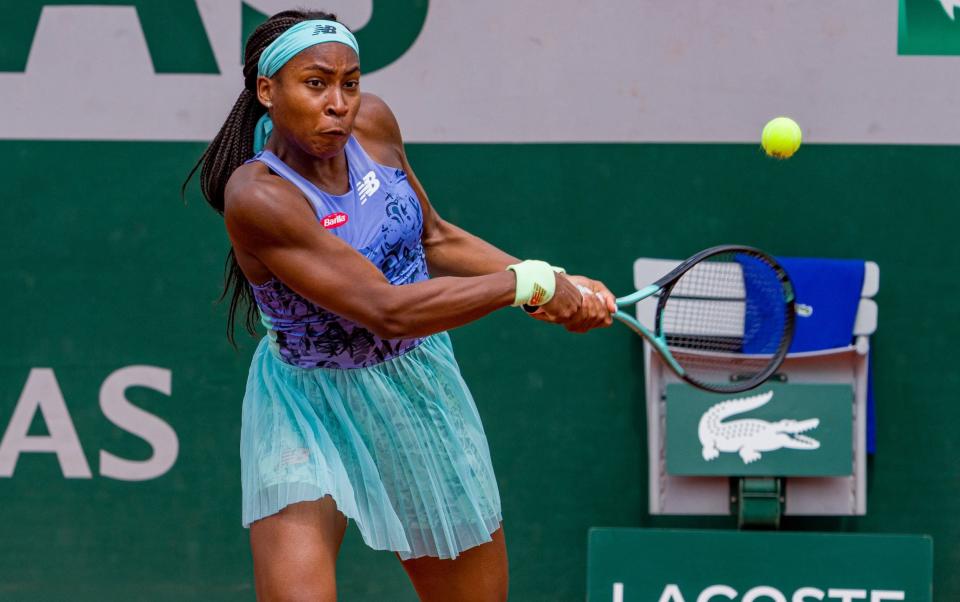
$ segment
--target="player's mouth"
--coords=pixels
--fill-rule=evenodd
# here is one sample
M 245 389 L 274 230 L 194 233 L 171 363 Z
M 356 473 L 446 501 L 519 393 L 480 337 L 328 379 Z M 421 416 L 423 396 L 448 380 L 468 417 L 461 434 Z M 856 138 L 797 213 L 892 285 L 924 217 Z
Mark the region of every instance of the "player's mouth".
M 320 132 L 321 135 L 340 137 L 346 136 L 347 134 L 346 130 L 339 128 L 330 128 Z

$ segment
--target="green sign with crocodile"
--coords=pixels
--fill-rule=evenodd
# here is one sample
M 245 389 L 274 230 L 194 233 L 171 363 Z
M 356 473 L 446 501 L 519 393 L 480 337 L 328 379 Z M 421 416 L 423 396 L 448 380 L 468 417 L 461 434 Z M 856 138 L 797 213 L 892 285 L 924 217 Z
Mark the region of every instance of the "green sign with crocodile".
M 852 474 L 853 440 L 853 394 L 850 385 L 834 384 L 776 384 L 766 384 L 753 391 L 737 395 L 719 395 L 700 391 L 683 384 L 668 385 L 666 399 L 666 456 L 668 473 L 673 475 L 696 476 L 732 475 L 739 476 L 842 476 Z

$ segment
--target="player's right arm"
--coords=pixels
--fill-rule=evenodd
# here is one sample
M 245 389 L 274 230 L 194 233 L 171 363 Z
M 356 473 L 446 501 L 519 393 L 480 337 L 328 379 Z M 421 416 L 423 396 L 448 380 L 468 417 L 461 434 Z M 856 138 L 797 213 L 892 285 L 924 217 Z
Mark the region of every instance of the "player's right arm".
M 472 277 L 441 277 L 403 286 L 392 285 L 374 265 L 344 241 L 319 226 L 308 204 L 292 185 L 274 176 L 263 174 L 248 176 L 253 165 L 241 169 L 248 173 L 233 179 L 227 185 L 224 217 L 228 233 L 236 251 L 259 262 L 272 274 L 300 295 L 325 309 L 359 323 L 382 338 L 406 338 L 429 335 L 469 323 L 497 309 L 511 305 L 515 297 L 516 276 L 510 271 Z M 581 296 L 575 287 L 558 279 L 557 291 L 551 303 L 551 312 L 573 316 L 580 308 Z

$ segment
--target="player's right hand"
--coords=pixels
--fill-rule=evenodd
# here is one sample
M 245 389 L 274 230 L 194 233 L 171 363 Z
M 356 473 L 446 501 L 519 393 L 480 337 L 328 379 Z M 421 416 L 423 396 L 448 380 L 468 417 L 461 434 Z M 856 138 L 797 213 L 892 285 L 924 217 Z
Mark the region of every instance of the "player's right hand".
M 551 315 L 546 311 L 547 305 L 543 307 L 542 311 L 532 316 L 538 319 L 563 325 L 569 332 L 584 333 L 595 328 L 606 327 L 613 323 L 611 309 L 616 312 L 615 298 L 602 282 L 597 281 L 581 276 L 564 276 L 564 280 L 576 286 L 583 299 L 579 309 L 573 316 L 563 316 Z
M 561 324 L 565 326 L 575 320 L 580 312 L 584 298 L 579 289 L 563 273 L 555 273 L 556 282 L 554 294 L 550 301 L 539 308 L 543 310 L 531 315 L 535 318 L 542 321 Z

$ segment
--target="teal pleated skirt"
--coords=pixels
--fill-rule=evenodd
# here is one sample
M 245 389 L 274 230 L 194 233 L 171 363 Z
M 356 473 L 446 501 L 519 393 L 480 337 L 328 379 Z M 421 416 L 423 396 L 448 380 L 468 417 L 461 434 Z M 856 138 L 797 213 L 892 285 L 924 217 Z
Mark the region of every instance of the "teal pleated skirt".
M 456 363 L 447 332 L 428 337 L 422 344 L 398 357 L 370 367 L 348 369 L 300 368 L 281 361 L 265 336 L 256 349 L 251 365 L 243 404 L 241 438 L 242 520 L 245 527 L 294 503 L 332 496 L 339 510 L 356 523 L 366 544 L 374 549 L 395 551 L 404 559 L 426 556 L 455 559 L 462 551 L 489 541 L 501 522 L 501 504 L 486 439 L 477 409 Z

